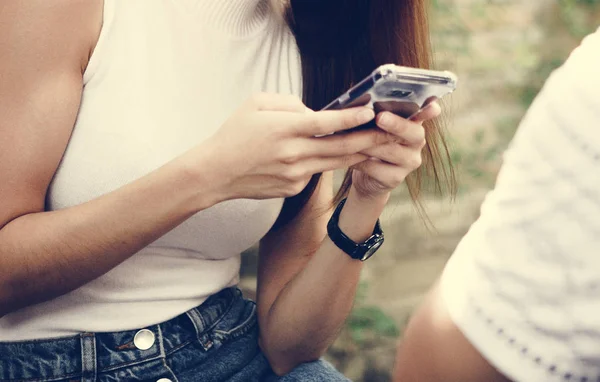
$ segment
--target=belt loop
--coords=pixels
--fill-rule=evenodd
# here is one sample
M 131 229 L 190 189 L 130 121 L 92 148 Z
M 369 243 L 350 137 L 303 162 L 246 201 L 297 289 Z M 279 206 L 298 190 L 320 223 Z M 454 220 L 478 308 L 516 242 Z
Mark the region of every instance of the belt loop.
M 199 312 L 197 308 L 189 310 L 186 314 L 192 323 L 195 329 L 197 335 L 197 339 L 203 347 L 206 352 L 213 346 L 213 342 L 210 338 L 210 336 L 206 333 L 207 329 L 204 320 Z
M 96 339 L 94 333 L 83 333 L 80 338 L 81 338 L 81 346 L 82 368 L 82 375 L 81 382 L 95 382 L 97 376 L 96 353 Z

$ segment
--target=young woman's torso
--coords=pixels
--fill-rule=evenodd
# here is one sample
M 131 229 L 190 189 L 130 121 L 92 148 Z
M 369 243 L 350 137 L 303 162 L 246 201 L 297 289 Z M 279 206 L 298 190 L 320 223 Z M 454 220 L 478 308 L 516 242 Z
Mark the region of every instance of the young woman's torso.
M 265 0 L 165 0 L 148 2 L 144 0 L 105 0 L 103 27 L 95 50 L 84 75 L 84 88 L 80 110 L 67 150 L 50 186 L 47 200 L 48 210 L 62 209 L 85 202 L 116 189 L 154 170 L 212 135 L 237 107 L 254 92 L 265 91 L 300 95 L 300 62 L 294 39 L 286 25 Z M 221 203 L 199 213 L 103 276 L 64 296 L 8 315 L 0 319 L 0 341 L 26 340 L 72 335 L 82 332 L 101 332 L 134 329 L 164 321 L 198 305 L 213 293 L 238 281 L 240 252 L 257 242 L 269 229 L 277 217 L 282 205 L 282 199 L 264 201 L 236 200 Z

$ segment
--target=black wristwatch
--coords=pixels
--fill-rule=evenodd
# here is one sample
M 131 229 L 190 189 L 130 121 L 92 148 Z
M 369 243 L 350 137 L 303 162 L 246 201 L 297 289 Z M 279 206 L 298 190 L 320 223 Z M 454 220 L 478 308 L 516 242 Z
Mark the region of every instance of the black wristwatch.
M 328 223 L 327 228 L 328 234 L 333 243 L 339 248 L 350 256 L 351 258 L 364 261 L 371 257 L 382 245 L 384 241 L 384 236 L 378 219 L 375 225 L 373 233 L 368 239 L 361 243 L 356 243 L 344 234 L 339 227 L 338 223 L 341 211 L 347 199 L 343 199 L 338 205 Z

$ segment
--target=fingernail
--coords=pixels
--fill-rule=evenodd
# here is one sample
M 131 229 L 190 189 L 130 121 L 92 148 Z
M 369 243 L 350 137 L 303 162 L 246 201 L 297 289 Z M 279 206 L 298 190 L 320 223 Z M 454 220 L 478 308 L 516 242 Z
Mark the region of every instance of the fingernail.
M 392 120 L 391 116 L 387 113 L 382 113 L 379 118 L 378 124 L 383 127 L 388 127 L 392 124 Z
M 370 109 L 367 109 L 360 111 L 357 116 L 357 120 L 359 124 L 364 124 L 372 120 L 375 116 L 374 111 Z

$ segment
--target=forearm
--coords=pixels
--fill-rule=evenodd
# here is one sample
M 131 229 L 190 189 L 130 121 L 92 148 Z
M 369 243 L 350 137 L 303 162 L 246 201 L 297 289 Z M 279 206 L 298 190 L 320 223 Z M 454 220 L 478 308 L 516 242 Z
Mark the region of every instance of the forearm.
M 261 330 L 263 348 L 266 352 L 275 371 L 284 374 L 300 363 L 318 359 L 334 341 L 351 310 L 363 262 L 351 258 L 326 237 L 320 247 L 303 268 L 281 291 L 272 306 Z M 352 190 L 340 216 L 339 225 L 343 232 L 357 242 L 363 241 L 371 235 L 375 224 L 387 200 L 387 196 L 368 200 L 359 199 Z
M 62 210 L 24 215 L 13 220 L 0 230 L 0 316 L 24 307 L 60 296 L 102 275 L 179 224 L 195 212 L 212 204 L 212 191 L 209 187 L 210 181 L 203 182 L 189 171 L 183 160 L 174 160 L 142 178 L 108 194 L 83 204 Z

